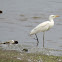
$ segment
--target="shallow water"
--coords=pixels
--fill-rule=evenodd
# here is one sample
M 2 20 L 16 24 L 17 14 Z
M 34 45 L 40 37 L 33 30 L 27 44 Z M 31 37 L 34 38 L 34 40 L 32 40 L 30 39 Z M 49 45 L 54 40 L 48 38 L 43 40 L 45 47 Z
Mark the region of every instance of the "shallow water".
M 60 0 L 1 0 L 0 3 L 0 10 L 4 11 L 2 12 L 4 13 L 0 14 L 0 41 L 3 42 L 9 40 L 13 40 L 11 39 L 16 40 L 18 40 L 21 45 L 23 45 L 23 48 L 28 48 L 26 47 L 28 44 L 29 49 L 30 48 L 36 47 L 36 40 L 32 39 L 34 38 L 36 37 L 34 35 L 32 36 L 29 35 L 30 31 L 37 25 L 40 23 L 45 21 L 48 20 L 49 15 L 54 14 L 61 16 L 59 17 L 53 20 L 55 20 L 55 26 L 47 32 L 45 34 L 45 47 L 47 48 L 51 48 L 55 49 L 62 50 L 62 0 L 58 1 Z M 42 38 L 43 33 L 39 33 L 37 34 L 40 42 L 38 46 L 39 48 L 42 47 L 43 43 Z

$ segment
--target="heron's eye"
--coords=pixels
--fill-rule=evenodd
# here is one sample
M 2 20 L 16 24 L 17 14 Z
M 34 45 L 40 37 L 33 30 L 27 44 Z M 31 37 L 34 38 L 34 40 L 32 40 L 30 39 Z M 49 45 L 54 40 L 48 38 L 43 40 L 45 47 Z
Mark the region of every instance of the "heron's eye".
M 54 15 L 53 17 L 55 17 Z

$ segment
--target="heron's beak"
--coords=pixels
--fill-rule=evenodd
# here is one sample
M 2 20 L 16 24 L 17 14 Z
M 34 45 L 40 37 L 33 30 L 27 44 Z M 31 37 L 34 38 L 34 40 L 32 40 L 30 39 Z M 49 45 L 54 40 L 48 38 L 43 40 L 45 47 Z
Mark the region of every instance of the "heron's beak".
M 59 17 L 57 14 L 55 17 Z

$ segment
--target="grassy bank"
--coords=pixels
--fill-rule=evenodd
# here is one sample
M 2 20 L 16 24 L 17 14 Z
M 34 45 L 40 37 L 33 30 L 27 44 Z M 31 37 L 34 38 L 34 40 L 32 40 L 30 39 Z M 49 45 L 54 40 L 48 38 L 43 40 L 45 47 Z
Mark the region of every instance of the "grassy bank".
M 0 62 L 62 62 L 62 56 L 55 56 L 49 55 L 51 56 L 41 54 L 39 53 L 35 54 L 37 53 L 29 53 L 19 52 L 12 50 L 14 51 L 4 50 L 0 50 Z

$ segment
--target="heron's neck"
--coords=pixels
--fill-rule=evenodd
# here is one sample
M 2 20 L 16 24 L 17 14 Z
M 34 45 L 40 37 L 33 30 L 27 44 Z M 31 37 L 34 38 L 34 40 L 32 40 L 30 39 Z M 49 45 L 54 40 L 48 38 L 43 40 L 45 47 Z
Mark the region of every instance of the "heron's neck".
M 54 18 L 49 18 L 50 22 L 54 22 L 53 19 Z

